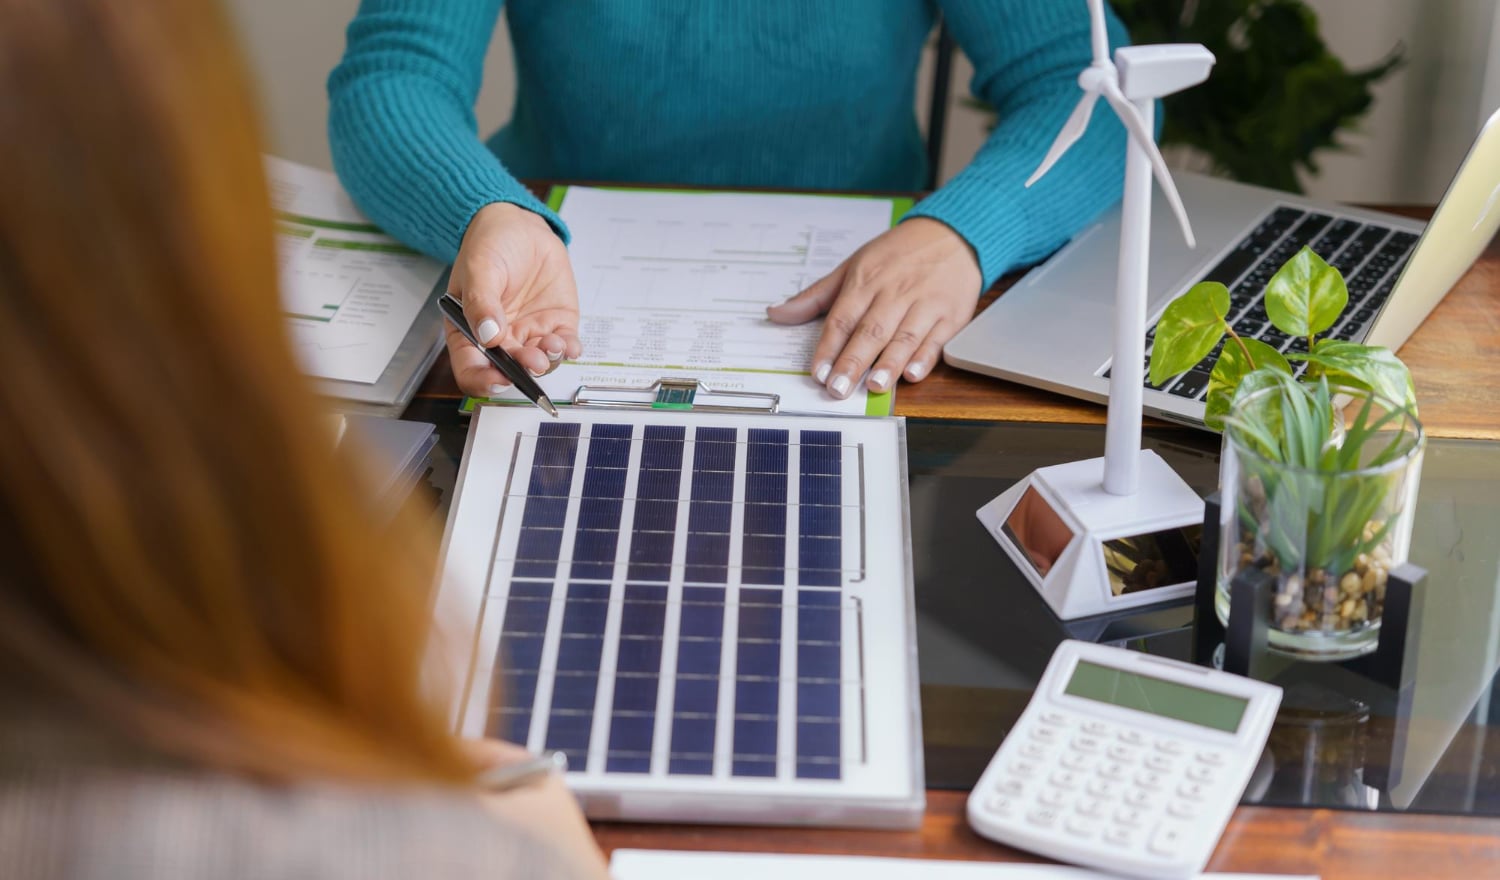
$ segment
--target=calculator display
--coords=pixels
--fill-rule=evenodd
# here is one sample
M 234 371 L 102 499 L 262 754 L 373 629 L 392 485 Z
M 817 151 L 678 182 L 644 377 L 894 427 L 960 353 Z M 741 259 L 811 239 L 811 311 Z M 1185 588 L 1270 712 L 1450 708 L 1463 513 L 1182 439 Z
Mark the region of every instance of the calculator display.
M 1250 700 L 1080 660 L 1064 690 L 1066 694 L 1232 733 L 1237 731 Z

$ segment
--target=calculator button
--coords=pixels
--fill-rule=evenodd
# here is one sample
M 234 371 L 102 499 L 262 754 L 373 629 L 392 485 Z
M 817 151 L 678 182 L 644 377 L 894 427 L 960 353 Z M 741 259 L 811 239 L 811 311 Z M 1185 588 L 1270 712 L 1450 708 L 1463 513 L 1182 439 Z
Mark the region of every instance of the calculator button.
M 1154 809 L 1160 803 L 1155 796 L 1148 792 L 1141 789 L 1132 789 L 1125 794 L 1124 802 L 1129 806 L 1144 810 Z
M 1035 742 L 1026 744 L 1019 750 L 1022 757 L 1029 760 L 1040 761 L 1045 759 L 1049 753 L 1048 749 L 1041 745 Z
M 1019 780 L 1003 778 L 1003 776 L 995 787 L 996 791 L 1001 794 L 1013 797 L 1018 797 L 1024 794 L 1025 790 L 1025 784 Z
M 1053 773 L 1050 778 L 1051 783 L 1059 788 L 1066 789 L 1075 789 L 1080 785 L 1081 779 L 1077 773 L 1069 770 L 1060 770 Z
M 1164 856 L 1173 856 L 1181 852 L 1186 842 L 1186 826 L 1178 823 L 1163 823 L 1152 835 L 1148 843 L 1148 850 L 1154 854 Z
M 1157 754 L 1147 755 L 1144 765 L 1147 769 L 1162 773 L 1167 773 L 1172 771 L 1175 766 L 1175 762 L 1170 758 L 1166 756 Z
M 1046 807 L 1061 808 L 1067 805 L 1070 801 L 1071 795 L 1063 790 L 1054 788 L 1045 789 L 1038 797 L 1038 803 Z
M 1127 745 L 1136 746 L 1144 746 L 1147 740 L 1144 734 L 1137 730 L 1131 729 L 1125 729 L 1120 732 L 1118 736 L 1119 740 Z
M 1039 742 L 1047 744 L 1052 744 L 1060 741 L 1060 734 L 1057 728 L 1039 725 L 1032 727 L 1030 732 L 1031 738 Z
M 1034 762 L 1025 760 L 1019 760 L 1012 763 L 1010 767 L 1013 774 L 1020 777 L 1027 778 L 1035 776 L 1039 768 L 1038 764 Z
M 1067 715 L 1063 713 L 1054 711 L 1048 711 L 1041 714 L 1039 718 L 1043 723 L 1058 727 L 1067 727 L 1069 719 Z
M 1120 827 L 1110 827 L 1105 830 L 1103 836 L 1104 841 L 1113 845 L 1124 847 L 1128 847 L 1133 846 L 1135 839 L 1135 835 L 1134 831 L 1128 828 Z
M 1208 784 L 1212 784 L 1218 780 L 1219 776 L 1218 772 L 1214 768 L 1204 765 L 1195 765 L 1189 767 L 1186 772 L 1187 778 L 1192 781 Z
M 1118 808 L 1115 812 L 1113 817 L 1115 822 L 1120 825 L 1130 827 L 1135 827 L 1140 825 L 1144 820 L 1145 813 L 1138 809 L 1126 806 Z
M 1226 757 L 1223 752 L 1210 750 L 1204 750 L 1197 753 L 1197 760 L 1202 763 L 1211 766 L 1223 766 L 1226 762 Z
M 1191 818 L 1196 816 L 1198 808 L 1186 801 L 1177 800 L 1169 804 L 1167 811 L 1171 816 L 1179 818 Z
M 1175 740 L 1159 740 L 1156 744 L 1157 750 L 1164 754 L 1173 756 L 1182 754 L 1185 749 L 1184 745 L 1181 741 Z
M 1072 747 L 1076 750 L 1090 752 L 1095 752 L 1099 751 L 1101 747 L 1101 743 L 1099 739 L 1095 737 L 1085 735 L 1076 737 L 1072 740 Z
M 1098 833 L 1099 823 L 1076 816 L 1070 816 L 1066 821 L 1064 826 L 1067 832 L 1075 836 L 1087 839 Z
M 1107 723 L 1095 720 L 1091 720 L 1083 723 L 1080 727 L 1081 731 L 1085 734 L 1098 737 L 1107 736 L 1111 727 Z
M 1166 781 L 1166 777 L 1162 774 L 1154 771 L 1146 770 L 1139 773 L 1136 777 L 1136 783 L 1143 788 L 1155 790 L 1160 789 Z
M 1090 770 L 1099 760 L 1091 754 L 1070 751 L 1063 754 L 1059 762 L 1062 766 L 1068 769 L 1082 772 Z
M 1050 827 L 1057 821 L 1058 815 L 1056 811 L 1048 808 L 1043 807 L 1031 810 L 1025 819 L 1032 824 L 1044 827 Z
M 1087 817 L 1098 817 L 1103 815 L 1105 811 L 1105 805 L 1103 801 L 1097 798 L 1089 797 L 1084 797 L 1075 803 L 1075 810 L 1079 815 Z
M 1101 778 L 1097 778 L 1090 781 L 1086 788 L 1088 793 L 1100 798 L 1113 798 L 1119 793 L 1120 787 L 1118 784 Z
M 1177 792 L 1178 796 L 1187 800 L 1194 801 L 1204 801 L 1207 790 L 1202 784 L 1193 782 L 1184 782 L 1178 787 Z
M 1101 765 L 1098 771 L 1099 775 L 1107 779 L 1119 781 L 1125 779 L 1129 772 L 1129 768 L 1122 763 L 1115 761 L 1109 761 Z
M 1009 816 L 1016 807 L 1016 800 L 1006 795 L 992 795 L 984 801 L 983 807 L 985 812 L 998 816 Z
M 1136 749 L 1121 745 L 1113 745 L 1107 750 L 1107 754 L 1110 759 L 1124 763 L 1132 763 L 1138 758 L 1138 753 Z

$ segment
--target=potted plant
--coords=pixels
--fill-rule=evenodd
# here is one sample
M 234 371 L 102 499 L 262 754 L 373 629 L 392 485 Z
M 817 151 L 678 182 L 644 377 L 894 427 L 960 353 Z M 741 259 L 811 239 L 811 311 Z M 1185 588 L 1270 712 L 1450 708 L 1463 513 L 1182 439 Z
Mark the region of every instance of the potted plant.
M 1306 247 L 1273 275 L 1265 291 L 1267 315 L 1280 332 L 1299 341 L 1284 353 L 1259 340 L 1239 337 L 1230 324 L 1228 290 L 1218 283 L 1199 284 L 1168 306 L 1156 327 L 1149 377 L 1157 385 L 1222 349 L 1210 375 L 1206 422 L 1225 433 L 1217 612 L 1226 623 L 1231 585 L 1252 567 L 1274 579 L 1269 643 L 1285 653 L 1339 660 L 1374 649 L 1389 569 L 1407 558 L 1424 437 L 1416 415 L 1411 374 L 1390 350 L 1323 336 L 1349 304 L 1343 276 Z

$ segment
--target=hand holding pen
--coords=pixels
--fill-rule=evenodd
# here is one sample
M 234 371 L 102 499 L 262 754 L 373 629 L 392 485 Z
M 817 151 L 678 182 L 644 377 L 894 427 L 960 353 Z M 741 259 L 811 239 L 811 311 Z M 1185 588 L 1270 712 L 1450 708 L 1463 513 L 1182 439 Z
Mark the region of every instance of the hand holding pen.
M 477 399 L 503 394 L 508 380 L 482 348 L 500 346 L 532 376 L 540 375 L 560 360 L 580 357 L 578 295 L 568 253 L 558 233 L 539 215 L 513 204 L 498 202 L 482 207 L 470 220 L 447 282 L 447 290 L 463 304 L 464 326 L 478 342 L 471 343 L 452 322 L 446 329 L 446 342 L 453 374 L 462 392 Z
M 439 298 L 439 305 L 448 321 L 467 341 L 480 350 L 490 363 L 528 399 L 554 417 L 559 415 L 555 406 L 523 365 L 502 348 L 484 346 L 469 327 L 460 302 L 450 294 L 446 293 Z M 496 389 L 491 389 L 492 396 Z

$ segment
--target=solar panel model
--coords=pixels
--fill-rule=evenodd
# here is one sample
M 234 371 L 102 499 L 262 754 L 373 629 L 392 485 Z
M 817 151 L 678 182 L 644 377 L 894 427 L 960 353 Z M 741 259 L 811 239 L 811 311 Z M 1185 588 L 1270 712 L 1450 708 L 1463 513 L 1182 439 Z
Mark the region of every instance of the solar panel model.
M 921 822 L 924 795 L 905 470 L 904 424 L 900 419 L 570 408 L 556 420 L 532 407 L 485 406 L 473 418 L 445 540 L 439 612 L 458 616 L 465 687 L 454 715 L 462 735 L 496 737 L 569 755 L 568 783 L 593 819 L 911 827 Z

